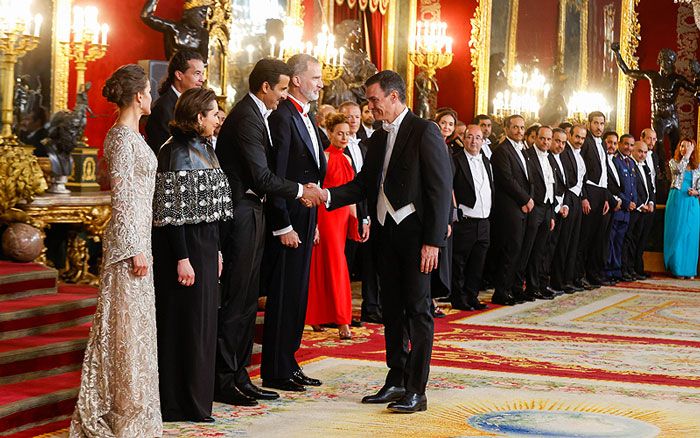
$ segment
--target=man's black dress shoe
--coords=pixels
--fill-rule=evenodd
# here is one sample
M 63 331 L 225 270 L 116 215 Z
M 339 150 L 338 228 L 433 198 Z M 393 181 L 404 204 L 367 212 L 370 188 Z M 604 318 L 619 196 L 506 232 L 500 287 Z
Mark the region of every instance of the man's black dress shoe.
M 637 276 L 639 280 L 645 280 L 649 278 L 649 276 L 645 273 L 636 273 L 636 277 Z
M 352 318 L 350 326 L 353 327 L 362 327 L 362 323 L 360 320 Z
M 240 406 L 255 406 L 259 403 L 253 398 L 240 392 L 236 387 L 233 387 L 220 394 L 215 394 L 214 401 L 231 405 Z
M 292 380 L 296 383 L 300 385 L 311 386 L 321 386 L 322 382 L 317 379 L 311 378 L 305 375 L 301 369 L 299 369 L 292 375 Z
M 361 317 L 361 321 L 368 323 L 381 324 L 383 324 L 382 315 L 380 314 L 371 314 L 369 315 L 365 315 Z
M 389 404 L 387 408 L 392 412 L 401 413 L 413 413 L 427 410 L 427 398 L 424 394 L 420 395 L 408 392 L 399 400 Z
M 547 286 L 543 292 L 547 292 L 545 293 L 548 294 L 555 296 L 561 295 L 565 292 L 561 289 L 554 288 L 550 286 Z
M 507 306 L 512 306 L 518 304 L 518 302 L 513 296 L 509 295 L 498 295 L 498 296 L 494 294 L 494 295 L 491 300 L 492 303 L 495 304 Z
M 294 380 L 290 379 L 270 379 L 266 380 L 263 380 L 262 385 L 263 387 L 276 389 L 284 391 L 302 392 L 306 390 L 304 386 L 295 382 Z
M 564 285 L 563 288 L 563 292 L 567 294 L 570 294 L 584 290 L 581 288 L 579 288 L 573 285 Z
M 551 300 L 555 297 L 552 295 L 546 294 L 540 291 L 536 290 L 533 291 L 529 291 L 525 294 L 532 298 L 536 299 L 547 300 Z
M 601 286 L 599 285 L 595 286 L 585 279 L 581 279 L 574 285 L 584 289 L 585 290 L 591 290 Z
M 600 284 L 603 285 L 608 286 L 612 286 L 616 284 L 612 279 L 607 279 L 607 278 L 605 279 L 601 279 Z
M 471 306 L 466 304 L 452 304 L 451 307 L 454 310 L 468 311 L 472 311 L 476 310 Z
M 513 293 L 514 298 L 522 303 L 525 302 L 533 302 L 537 300 L 538 298 L 528 291 L 529 292 L 523 292 Z
M 635 278 L 630 275 L 631 274 L 626 273 L 622 275 L 621 280 L 626 282 L 630 282 L 635 280 Z
M 483 310 L 488 308 L 488 306 L 478 301 L 474 301 L 476 302 L 472 302 L 468 303 L 468 306 L 472 308 L 472 310 Z
M 193 420 L 193 422 L 202 423 L 214 423 L 215 421 L 215 419 L 213 417 L 209 416 L 199 419 L 195 420 Z
M 245 395 L 254 399 L 263 400 L 273 400 L 279 398 L 279 394 L 275 392 L 262 389 L 250 382 L 237 386 L 237 387 L 241 393 Z
M 401 387 L 394 386 L 390 386 L 384 385 L 376 394 L 363 397 L 361 402 L 365 404 L 384 404 L 397 401 L 401 399 L 405 394 L 405 388 Z

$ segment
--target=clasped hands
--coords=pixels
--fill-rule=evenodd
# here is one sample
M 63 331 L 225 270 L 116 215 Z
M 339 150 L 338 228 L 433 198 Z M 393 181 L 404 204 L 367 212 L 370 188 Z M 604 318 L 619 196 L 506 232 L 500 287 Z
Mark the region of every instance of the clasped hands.
M 317 206 L 327 201 L 327 195 L 325 189 L 320 188 L 317 184 L 313 183 L 307 183 L 303 188 L 303 194 L 299 201 L 305 206 L 310 207 Z

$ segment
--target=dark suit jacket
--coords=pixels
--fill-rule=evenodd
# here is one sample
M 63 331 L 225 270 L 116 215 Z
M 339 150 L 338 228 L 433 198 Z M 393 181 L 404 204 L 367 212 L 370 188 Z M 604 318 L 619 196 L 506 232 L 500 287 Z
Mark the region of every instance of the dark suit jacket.
M 315 161 L 312 141 L 301 114 L 290 100 L 281 101 L 276 110 L 272 112 L 268 119 L 272 138 L 274 162 L 272 166 L 275 174 L 282 178 L 303 184 L 323 182 L 326 170 L 326 160 L 320 138 L 314 120 L 310 118 L 319 147 L 317 153 L 321 167 Z M 289 208 L 298 208 L 298 202 L 282 198 L 278 196 L 272 196 L 268 203 L 268 216 L 271 221 L 272 230 L 279 230 L 292 225 L 290 219 Z
M 495 148 L 491 160 L 493 168 L 495 188 L 496 193 L 495 200 L 495 206 L 499 213 L 508 214 L 516 212 L 521 215 L 526 215 L 521 211 L 521 207 L 526 204 L 532 197 L 532 185 L 524 169 L 521 161 L 517 155 L 518 153 L 508 138 Z M 526 165 L 528 155 L 524 154 Z
M 569 180 L 564 181 L 564 177 L 560 168 L 555 158 L 555 155 L 550 152 L 548 156 L 548 159 L 554 173 L 555 181 L 555 190 L 554 192 L 555 196 L 561 196 L 566 194 L 568 188 Z
M 178 98 L 171 87 L 166 92 L 159 97 L 153 104 L 152 109 L 145 126 L 146 140 L 148 144 L 157 156 L 160 148 L 170 136 L 169 123 L 173 118 L 174 110 Z
M 460 150 L 452 155 L 454 166 L 453 190 L 457 204 L 461 204 L 473 209 L 476 202 L 476 195 L 474 181 L 468 159 L 463 150 Z M 491 190 L 492 204 L 495 192 L 494 187 L 493 174 L 490 161 L 484 154 L 480 154 L 480 157 L 483 161 L 487 174 Z
M 385 177 L 384 192 L 392 206 L 396 210 L 413 203 L 422 226 L 422 239 L 424 244 L 441 247 L 446 246 L 447 228 L 451 205 L 452 177 L 451 165 L 447 148 L 435 123 L 420 118 L 409 111 L 405 116 L 399 128 Z M 331 189 L 331 209 L 354 203 L 367 198 L 371 219 L 376 220 L 376 209 L 382 174 L 388 133 L 383 130 L 377 130 L 368 141 L 368 150 L 362 170 L 354 180 L 340 187 Z
M 356 203 L 357 212 L 359 223 L 359 228 L 361 232 L 362 226 L 362 219 L 368 218 L 369 214 L 367 203 L 365 199 L 363 201 Z M 365 137 L 365 140 L 361 140 L 358 145 L 364 163 L 366 157 L 367 151 L 367 142 Z M 355 172 L 355 174 L 359 173 L 357 166 L 351 155 L 348 147 L 343 151 L 351 160 L 353 169 Z
M 370 137 L 368 134 L 366 129 L 362 123 L 360 123 L 360 126 L 358 131 L 356 135 L 360 140 L 366 140 Z
M 636 172 L 637 174 L 636 166 L 632 161 L 628 166 L 624 161 L 624 157 L 618 153 L 613 156 L 612 160 L 620 180 L 619 185 L 612 174 L 612 169 L 610 169 L 608 177 L 608 190 L 616 195 L 622 200 L 621 209 L 627 212 L 630 202 L 637 203 Z M 629 160 L 634 161 L 630 156 Z
M 598 150 L 593 137 L 589 131 L 581 149 L 581 154 L 586 166 L 586 180 L 597 184 L 601 177 L 603 171 L 606 171 L 607 167 L 602 163 L 598 154 Z
M 331 143 L 328 137 L 324 132 L 323 130 L 319 129 L 318 128 L 318 132 L 321 143 L 323 150 L 325 150 L 330 144 Z
M 532 198 L 536 205 L 545 206 L 544 201 L 547 189 L 544 177 L 544 171 L 537 156 L 536 146 L 534 146 L 524 151 L 528 157 L 528 161 L 530 177 L 529 178 L 532 184 L 532 191 L 533 195 Z M 557 194 L 556 172 L 553 174 L 555 181 L 552 185 L 552 190 L 553 196 Z M 556 199 L 552 199 L 551 209 L 553 209 L 556 204 Z M 550 154 L 548 153 L 547 159 L 549 164 Z M 556 169 L 552 169 L 553 173 Z
M 288 199 L 295 199 L 298 193 L 298 184 L 280 177 L 271 171 L 268 166 L 268 162 L 271 145 L 263 117 L 251 96 L 246 94 L 242 100 L 234 107 L 226 118 L 218 136 L 216 153 L 222 169 L 228 178 L 232 193 L 232 199 L 234 207 L 249 189 L 254 191 L 258 196 L 273 195 Z
M 638 207 L 649 202 L 655 202 L 655 192 L 652 183 L 651 171 L 646 164 L 643 166 L 644 172 L 644 176 L 639 172 L 639 168 L 635 166 L 637 172 L 635 172 L 637 193 Z M 646 178 L 646 187 L 648 187 L 648 191 L 645 187 L 644 182 L 641 178 Z
M 566 176 L 567 185 L 567 189 L 574 188 L 578 180 L 578 166 L 577 166 L 573 148 L 567 143 L 560 156 Z M 584 174 L 582 178 L 583 182 L 580 195 L 581 199 L 585 199 L 587 195 L 586 192 L 586 174 Z M 575 195 L 568 190 L 566 190 L 565 199 L 564 203 L 567 205 L 572 205 L 569 203 L 574 202 L 573 198 Z

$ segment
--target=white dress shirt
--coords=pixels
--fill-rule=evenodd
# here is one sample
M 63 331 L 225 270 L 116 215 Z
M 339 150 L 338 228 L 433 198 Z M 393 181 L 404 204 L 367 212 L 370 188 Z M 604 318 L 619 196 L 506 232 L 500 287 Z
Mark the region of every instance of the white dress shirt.
M 171 85 L 171 89 L 173 90 L 179 100 L 179 96 L 180 97 L 182 93 L 177 90 L 174 86 L 175 85 Z
M 375 131 L 375 129 L 373 127 L 362 124 L 366 132 L 368 138 L 372 136 L 372 135 Z
M 348 139 L 348 143 L 347 147 L 350 155 L 353 161 L 357 173 L 359 173 L 363 165 L 363 159 L 361 150 L 359 145 L 360 141 L 355 135 Z
M 488 159 L 490 160 L 493 152 L 491 148 L 490 147 L 491 142 L 490 139 L 486 138 L 483 140 L 483 144 L 481 149 Z
M 507 137 L 513 146 L 520 161 L 523 167 L 526 176 L 529 180 L 529 178 L 526 161 L 524 155 L 525 144 L 523 142 L 519 142 L 519 143 Z
M 294 102 L 302 108 L 301 116 L 307 130 L 311 139 L 313 147 L 313 152 L 314 158 L 318 167 L 320 168 L 319 145 L 316 131 L 308 115 L 310 107 L 310 103 L 303 103 L 290 94 L 289 93 L 288 98 Z
M 647 182 L 646 178 L 646 174 L 644 168 L 646 164 L 645 162 L 637 162 L 635 159 L 635 164 L 636 164 L 645 188 L 647 193 L 647 198 L 648 199 L 644 200 L 649 202 L 644 203 L 640 202 L 637 208 L 638 211 L 641 211 L 641 208 L 648 203 L 653 205 L 653 202 L 649 201 L 649 196 L 650 192 Z M 650 166 L 650 171 L 652 168 Z M 653 182 L 653 177 L 652 180 Z M 642 200 L 637 200 L 640 201 Z
M 534 148 L 541 168 L 543 172 L 545 187 L 546 191 L 545 192 L 544 202 L 545 204 L 549 202 L 554 203 L 554 186 L 555 182 L 554 173 L 550 163 L 548 159 L 548 151 L 542 151 L 535 146 Z
M 490 183 L 483 159 L 480 154 L 475 156 L 470 155 L 465 149 L 464 154 L 466 155 L 474 183 L 475 196 L 476 198 L 474 206 L 471 208 L 462 204 L 457 205 L 464 217 L 481 219 L 489 217 L 491 209 L 492 199 Z
M 562 179 L 565 186 L 567 185 L 566 175 L 563 167 L 563 163 L 561 162 L 561 158 L 560 154 L 552 154 L 557 165 L 560 173 L 562 175 Z M 555 196 L 557 203 L 555 209 L 555 213 L 558 213 L 564 205 L 564 195 Z
M 396 224 L 399 224 L 408 216 L 416 211 L 414 204 L 412 203 L 402 207 L 398 210 L 395 210 L 386 196 L 384 190 L 384 183 L 388 166 L 390 161 L 398 132 L 401 124 L 408 112 L 408 108 L 405 108 L 396 118 L 392 123 L 384 122 L 383 129 L 388 131 L 385 155 L 384 159 L 380 186 L 377 203 L 377 218 L 380 224 L 384 225 L 387 212 L 390 215 Z
M 613 175 L 619 187 L 621 184 L 619 174 L 614 162 L 613 161 L 614 154 L 608 154 L 607 156 L 607 160 L 611 169 Z
M 655 182 L 656 177 L 656 173 L 653 160 L 653 155 L 654 151 L 650 149 L 649 148 L 646 158 L 646 164 L 648 167 L 650 171 L 651 175 L 651 180 L 654 190 L 656 190 L 656 180 Z
M 584 161 L 581 155 L 581 150 L 579 149 L 572 148 L 573 154 L 576 162 L 577 172 L 577 181 L 576 185 L 569 189 L 573 193 L 577 196 L 581 195 L 583 184 L 584 183 L 583 179 L 586 172 L 586 166 Z
M 601 174 L 600 178 L 598 182 L 594 182 L 590 180 L 587 181 L 588 184 L 607 189 L 608 185 L 607 176 L 607 172 L 605 166 L 606 155 L 607 153 L 602 143 L 602 139 L 598 137 L 593 137 L 596 148 L 601 166 Z

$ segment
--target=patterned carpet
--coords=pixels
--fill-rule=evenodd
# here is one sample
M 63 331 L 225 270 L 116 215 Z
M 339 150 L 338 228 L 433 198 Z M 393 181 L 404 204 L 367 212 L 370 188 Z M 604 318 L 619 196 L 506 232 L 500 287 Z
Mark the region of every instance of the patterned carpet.
M 215 404 L 215 425 L 176 423 L 166 424 L 166 437 L 212 437 L 243 436 L 336 437 L 389 437 L 407 435 L 423 437 L 513 436 L 564 437 L 700 437 L 700 282 L 659 278 L 505 308 L 496 306 L 479 313 L 448 311 L 448 317 L 436 321 L 435 347 L 428 393 L 429 411 L 409 416 L 388 413 L 382 405 L 361 405 L 360 398 L 381 386 L 386 371 L 383 361 L 382 326 L 368 324 L 355 331 L 352 341 L 338 341 L 336 329 L 321 333 L 305 332 L 304 345 L 298 356 L 307 374 L 322 379 L 325 385 L 300 394 L 285 393 L 280 400 L 245 409 Z

